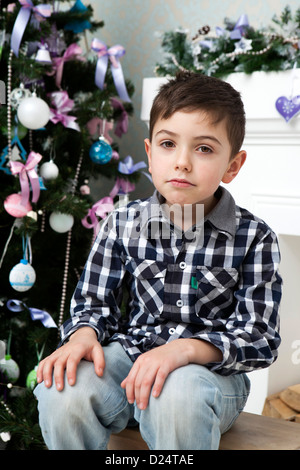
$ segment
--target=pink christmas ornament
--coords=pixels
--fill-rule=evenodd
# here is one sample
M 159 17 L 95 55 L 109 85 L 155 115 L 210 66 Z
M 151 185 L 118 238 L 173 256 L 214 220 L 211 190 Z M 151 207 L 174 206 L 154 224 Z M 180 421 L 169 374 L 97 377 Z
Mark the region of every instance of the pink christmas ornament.
M 26 216 L 28 212 L 32 210 L 32 206 L 28 201 L 25 206 L 21 204 L 22 197 L 21 194 L 19 194 L 15 193 L 10 195 L 5 199 L 4 203 L 4 207 L 7 212 L 14 217 L 19 218 Z

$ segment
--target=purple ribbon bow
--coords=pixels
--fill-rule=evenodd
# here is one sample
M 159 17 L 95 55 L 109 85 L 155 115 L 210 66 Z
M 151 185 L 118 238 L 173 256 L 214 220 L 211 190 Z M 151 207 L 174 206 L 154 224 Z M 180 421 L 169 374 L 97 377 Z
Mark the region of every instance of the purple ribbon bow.
M 246 14 L 242 14 L 239 18 L 235 25 L 233 30 L 230 33 L 230 39 L 234 40 L 235 39 L 241 39 L 243 34 L 245 30 L 249 25 L 248 17 Z M 216 27 L 216 33 L 220 36 L 224 35 L 225 34 L 225 30 L 224 29 L 220 27 Z
M 123 162 L 119 162 L 118 167 L 119 172 L 125 174 L 131 174 L 143 168 L 147 167 L 146 163 L 142 161 L 139 162 L 135 164 L 134 165 L 133 160 L 131 156 L 127 156 L 124 160 Z
M 20 312 L 26 309 L 29 310 L 31 317 L 32 320 L 40 320 L 45 327 L 48 328 L 57 328 L 56 324 L 48 312 L 35 308 L 29 308 L 26 304 L 19 300 L 13 299 L 12 299 L 8 301 L 6 305 L 9 310 L 13 312 Z
M 94 232 L 94 238 L 97 234 L 97 227 L 98 221 L 97 216 L 101 217 L 102 219 L 106 218 L 108 213 L 114 209 L 114 206 L 112 197 L 107 196 L 96 202 L 89 210 L 87 215 L 81 220 L 82 224 L 85 228 L 93 228 Z
M 72 110 L 74 105 L 74 101 L 70 99 L 66 91 L 58 91 L 49 94 L 52 104 L 55 108 L 50 108 L 50 120 L 56 125 L 59 121 L 66 127 L 80 132 L 79 125 L 75 121 L 77 118 L 74 116 L 70 116 L 66 114 Z
M 230 35 L 231 39 L 241 39 L 243 34 L 245 30 L 249 25 L 248 18 L 246 14 L 244 14 L 240 16 L 236 24 L 235 25 L 233 30 Z
M 143 168 L 146 168 L 147 166 L 145 162 L 141 161 L 135 164 L 133 164 L 133 160 L 131 156 L 127 156 L 123 162 L 119 162 L 118 169 L 120 173 L 127 174 L 131 174 Z M 152 179 L 149 173 L 142 171 L 142 175 L 143 173 L 149 180 L 152 184 Z
M 34 6 L 31 0 L 19 0 L 19 2 L 22 6 L 19 12 L 17 17 L 12 31 L 11 40 L 11 47 L 15 55 L 18 57 L 19 52 L 19 48 L 27 25 L 29 21 L 32 11 L 38 20 L 39 22 L 45 18 L 50 17 L 52 13 L 52 9 L 51 5 L 45 4 Z
M 40 192 L 40 184 L 38 175 L 35 169 L 36 166 L 43 157 L 39 154 L 31 151 L 29 155 L 25 164 L 18 161 L 10 161 L 11 174 L 15 175 L 19 174 L 19 177 L 21 189 L 21 205 L 26 207 L 27 203 L 28 205 L 30 192 L 29 179 L 31 184 L 32 190 L 32 202 L 37 202 L 39 198 Z
M 142 161 L 138 162 L 139 163 L 134 164 L 131 156 L 127 156 L 123 162 L 119 162 L 118 167 L 119 172 L 125 175 L 129 175 L 143 168 L 147 167 L 146 163 Z M 110 193 L 110 195 L 113 199 L 119 192 L 128 193 L 134 191 L 135 185 L 129 181 L 123 178 L 117 177 L 116 182 L 113 188 Z M 142 173 L 152 182 L 151 176 L 147 173 L 143 171 Z
M 109 48 L 107 48 L 106 44 L 98 39 L 94 38 L 91 47 L 98 55 L 97 66 L 96 64 L 95 81 L 96 85 L 102 90 L 104 87 L 104 81 L 106 73 L 108 66 L 108 58 L 110 59 L 111 65 L 111 70 L 114 82 L 118 93 L 121 99 L 124 101 L 131 102 L 127 91 L 122 68 L 120 63 L 119 58 L 123 56 L 126 52 L 124 47 L 120 45 L 116 45 Z

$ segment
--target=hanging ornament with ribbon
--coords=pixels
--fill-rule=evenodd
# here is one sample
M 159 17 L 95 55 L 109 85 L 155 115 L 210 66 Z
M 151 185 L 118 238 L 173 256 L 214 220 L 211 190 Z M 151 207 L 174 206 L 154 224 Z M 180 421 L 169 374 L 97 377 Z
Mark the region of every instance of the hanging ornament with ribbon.
M 99 140 L 92 144 L 89 151 L 89 155 L 91 159 L 94 163 L 100 164 L 102 165 L 108 163 L 112 158 L 113 152 L 112 148 L 107 140 L 104 136 L 105 131 L 106 121 L 104 118 L 102 121 L 102 131 Z
M 98 87 L 102 90 L 104 89 L 104 81 L 108 66 L 108 59 L 111 63 L 111 70 L 114 83 L 120 98 L 126 102 L 131 102 L 130 98 L 127 91 L 125 81 L 121 64 L 119 58 L 123 56 L 126 52 L 124 47 L 120 45 L 116 45 L 109 48 L 107 48 L 106 44 L 94 37 L 91 47 L 93 51 L 97 52 L 98 56 L 95 75 L 95 82 Z
M 30 265 L 26 259 L 22 259 L 18 264 L 14 266 L 10 272 L 9 276 L 9 280 L 11 287 L 15 290 L 19 292 L 24 292 L 30 289 L 34 285 L 36 278 L 36 274 L 34 268 Z
M 24 292 L 30 289 L 34 285 L 36 278 L 36 274 L 34 269 L 31 265 L 32 259 L 31 240 L 29 236 L 23 236 L 22 240 L 23 246 L 23 257 L 20 262 L 11 269 L 9 276 L 9 281 L 13 289 L 19 292 Z
M 275 106 L 280 115 L 284 118 L 287 123 L 300 112 L 300 73 L 296 63 L 291 71 L 289 88 L 290 88 L 288 96 L 281 96 L 275 101 Z M 297 86 L 299 87 L 296 88 L 296 82 L 298 79 Z

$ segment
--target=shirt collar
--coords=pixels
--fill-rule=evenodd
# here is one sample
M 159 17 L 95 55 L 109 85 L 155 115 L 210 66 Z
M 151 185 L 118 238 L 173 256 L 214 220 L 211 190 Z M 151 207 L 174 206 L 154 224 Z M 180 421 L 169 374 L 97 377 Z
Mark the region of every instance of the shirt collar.
M 227 233 L 232 236 L 234 236 L 236 232 L 236 207 L 234 199 L 228 191 L 224 187 L 220 186 L 216 192 L 215 195 L 219 200 L 213 210 L 205 217 L 204 222 L 207 222 L 219 231 Z M 156 189 L 149 200 L 149 204 L 144 207 L 142 214 L 143 225 L 148 223 L 154 219 L 170 223 L 168 217 L 163 208 L 163 204 L 165 200 L 161 194 Z
M 214 195 L 220 199 L 212 211 L 205 217 L 205 221 L 209 222 L 211 225 L 222 232 L 226 232 L 232 236 L 234 236 L 236 232 L 236 205 L 234 200 L 231 195 L 224 187 L 220 186 Z

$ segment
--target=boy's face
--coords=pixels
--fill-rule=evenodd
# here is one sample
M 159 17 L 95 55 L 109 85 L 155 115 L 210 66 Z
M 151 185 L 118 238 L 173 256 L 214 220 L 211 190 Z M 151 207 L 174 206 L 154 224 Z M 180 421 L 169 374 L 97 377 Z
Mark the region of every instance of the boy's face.
M 208 114 L 202 111 L 187 112 L 179 111 L 167 119 L 159 119 L 154 126 L 151 143 L 147 138 L 145 142 L 145 148 L 148 156 L 149 168 L 155 186 L 165 199 L 168 205 L 178 204 L 182 207 L 186 204 L 204 204 L 204 215 L 210 212 L 216 203 L 214 195 L 221 181 L 227 184 L 237 175 L 246 158 L 246 153 L 242 151 L 230 160 L 231 150 L 224 120 L 214 125 Z

